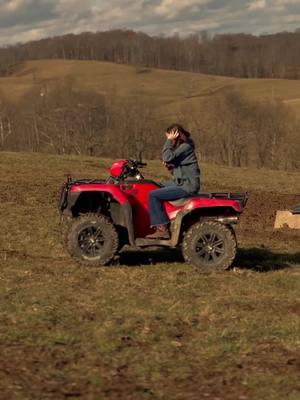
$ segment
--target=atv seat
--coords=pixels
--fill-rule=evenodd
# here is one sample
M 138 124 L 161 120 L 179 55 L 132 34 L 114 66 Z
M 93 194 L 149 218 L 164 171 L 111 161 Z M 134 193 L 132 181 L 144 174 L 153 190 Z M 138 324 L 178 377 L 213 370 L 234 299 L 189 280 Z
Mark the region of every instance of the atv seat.
M 191 196 L 172 201 L 168 201 L 168 203 L 175 207 L 180 207 L 185 205 L 190 201 L 193 199 L 207 199 L 212 198 L 212 194 L 210 193 L 199 193 L 197 194 L 191 195 Z

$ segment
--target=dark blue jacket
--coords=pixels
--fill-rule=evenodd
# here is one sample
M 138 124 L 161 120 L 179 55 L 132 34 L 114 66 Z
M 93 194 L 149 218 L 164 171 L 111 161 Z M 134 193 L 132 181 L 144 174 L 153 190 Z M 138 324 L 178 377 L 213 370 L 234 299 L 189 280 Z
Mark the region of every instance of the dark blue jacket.
M 172 168 L 173 180 L 175 185 L 192 194 L 197 193 L 200 189 L 200 170 L 195 152 L 195 147 L 193 141 L 191 140 L 181 144 L 175 149 L 171 140 L 167 140 L 163 147 L 162 155 L 163 161 L 169 164 L 172 164 Z

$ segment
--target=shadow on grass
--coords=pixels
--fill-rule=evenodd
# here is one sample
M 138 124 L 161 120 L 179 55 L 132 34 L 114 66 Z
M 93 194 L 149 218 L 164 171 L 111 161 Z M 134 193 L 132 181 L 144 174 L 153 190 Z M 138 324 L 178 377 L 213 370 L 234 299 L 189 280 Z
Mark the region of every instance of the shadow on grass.
M 238 268 L 252 270 L 258 272 L 271 272 L 291 268 L 295 264 L 300 266 L 300 252 L 295 254 L 281 253 L 276 253 L 268 249 L 256 248 L 249 248 L 245 249 L 241 248 L 238 252 L 237 256 L 234 262 L 233 266 Z M 165 263 L 171 264 L 173 263 L 184 264 L 185 262 L 179 249 L 168 249 L 158 248 L 160 249 L 142 250 L 126 250 L 120 254 L 119 265 L 134 267 L 142 265 L 144 266 L 148 266 Z
M 263 273 L 281 270 L 290 268 L 294 266 L 300 266 L 300 252 L 292 254 L 286 253 L 277 253 L 267 249 L 266 248 L 240 248 L 232 267 L 246 270 L 250 270 Z M 121 254 L 115 265 L 131 267 L 144 266 L 151 266 L 164 263 L 169 264 L 186 264 L 181 252 L 179 249 L 161 248 L 153 249 L 135 250 L 125 249 Z M 11 251 L 0 251 L 0 261 L 7 261 L 10 259 L 38 261 L 61 261 L 65 262 L 67 258 L 57 259 L 47 256 L 26 254 L 25 252 Z
M 179 249 L 160 248 L 156 249 L 152 249 L 146 250 L 127 250 L 123 251 L 120 255 L 119 264 L 122 265 L 132 267 L 143 265 L 143 266 L 147 266 L 165 263 L 184 263 L 183 257 Z
M 281 270 L 291 268 L 293 264 L 296 265 L 300 265 L 300 252 L 292 254 L 286 253 L 277 253 L 267 249 L 261 248 L 248 248 L 246 249 L 239 249 L 237 257 L 233 265 L 241 269 L 248 269 L 259 272 L 268 272 Z

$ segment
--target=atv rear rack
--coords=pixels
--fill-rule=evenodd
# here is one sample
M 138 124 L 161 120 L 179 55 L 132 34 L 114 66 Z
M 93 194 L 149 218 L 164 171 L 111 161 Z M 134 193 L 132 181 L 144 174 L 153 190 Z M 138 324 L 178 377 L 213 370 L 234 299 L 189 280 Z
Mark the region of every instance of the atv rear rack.
M 214 192 L 212 193 L 199 193 L 200 196 L 204 198 L 204 197 L 210 199 L 224 199 L 238 201 L 242 207 L 245 207 L 247 203 L 249 197 L 247 192 L 243 193 L 220 192 Z

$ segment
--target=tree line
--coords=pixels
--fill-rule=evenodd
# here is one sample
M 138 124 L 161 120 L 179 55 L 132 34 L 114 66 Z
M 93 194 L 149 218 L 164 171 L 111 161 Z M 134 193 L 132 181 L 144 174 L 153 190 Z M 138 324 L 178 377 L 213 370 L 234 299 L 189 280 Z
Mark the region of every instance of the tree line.
M 224 34 L 211 36 L 206 32 L 197 33 L 184 38 L 177 35 L 171 37 L 153 36 L 129 30 L 116 30 L 92 33 L 71 34 L 0 48 L 0 75 L 5 76 L 11 74 L 18 64 L 27 60 L 44 59 L 66 59 L 107 61 L 151 68 L 158 68 L 246 78 L 277 78 L 300 79 L 300 29 L 293 32 L 283 32 L 274 34 L 255 36 L 247 34 Z
M 182 108 L 176 121 L 162 121 L 157 119 L 151 106 L 147 102 L 138 97 L 103 96 L 92 92 L 83 93 L 75 90 L 71 80 L 66 79 L 64 83 L 57 84 L 46 94 L 35 87 L 19 104 L 10 104 L 0 99 L 0 150 L 42 152 L 57 154 L 72 154 L 116 158 L 135 158 L 160 159 L 166 124 L 177 122 L 181 123 L 190 131 L 197 146 L 199 160 L 231 166 L 267 168 L 289 170 L 300 170 L 300 142 L 298 134 L 300 127 L 295 115 L 282 103 L 276 101 L 257 103 L 230 89 L 208 100 L 206 105 L 210 111 L 205 110 L 201 105 L 188 106 L 188 109 Z

